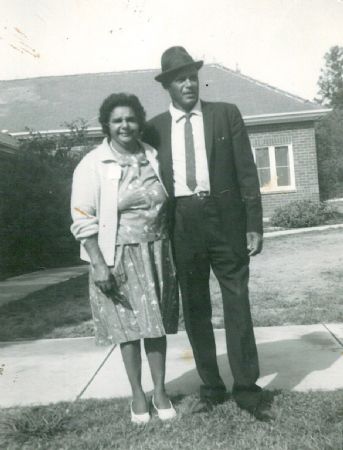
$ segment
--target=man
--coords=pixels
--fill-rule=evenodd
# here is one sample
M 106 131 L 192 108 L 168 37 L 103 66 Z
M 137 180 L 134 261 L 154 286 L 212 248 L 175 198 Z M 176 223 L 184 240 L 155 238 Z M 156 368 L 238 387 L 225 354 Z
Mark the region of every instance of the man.
M 261 409 L 261 388 L 255 384 L 259 374 L 258 359 L 250 312 L 248 292 L 249 257 L 260 253 L 262 246 L 262 210 L 258 178 L 247 133 L 239 111 L 234 104 L 203 102 L 199 100 L 198 70 L 203 66 L 203 61 L 194 61 L 183 47 L 171 47 L 163 53 L 161 60 L 162 72 L 155 78 L 169 93 L 172 102 L 168 111 L 153 118 L 148 124 L 144 139 L 158 150 L 162 178 L 173 204 L 170 218 L 177 271 L 181 290 L 185 325 L 192 348 L 198 372 L 203 382 L 200 391 L 200 401 L 194 408 L 195 412 L 202 411 L 224 401 L 226 389 L 218 370 L 215 342 L 211 318 L 212 313 L 209 286 L 210 266 L 219 282 L 222 294 L 228 354 L 229 361 L 234 380 L 233 396 L 239 406 L 262 418 L 264 413 Z

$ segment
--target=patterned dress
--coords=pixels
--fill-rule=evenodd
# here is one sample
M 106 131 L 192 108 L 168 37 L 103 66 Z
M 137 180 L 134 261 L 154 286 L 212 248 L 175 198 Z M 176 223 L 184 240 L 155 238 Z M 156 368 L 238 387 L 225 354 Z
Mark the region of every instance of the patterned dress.
M 162 337 L 167 333 L 177 333 L 178 317 L 178 291 L 170 243 L 167 232 L 166 215 L 166 195 L 153 169 L 142 151 L 132 155 L 123 155 L 113 149 L 118 164 L 122 167 L 122 176 L 120 182 L 118 196 L 118 205 L 124 199 L 128 192 L 141 190 L 148 201 L 149 206 L 141 209 L 132 208 L 120 212 L 118 218 L 118 225 L 116 241 L 115 265 L 110 268 L 120 292 L 121 302 L 115 301 L 102 293 L 94 284 L 90 269 L 90 298 L 97 344 L 101 345 L 116 344 L 146 338 Z

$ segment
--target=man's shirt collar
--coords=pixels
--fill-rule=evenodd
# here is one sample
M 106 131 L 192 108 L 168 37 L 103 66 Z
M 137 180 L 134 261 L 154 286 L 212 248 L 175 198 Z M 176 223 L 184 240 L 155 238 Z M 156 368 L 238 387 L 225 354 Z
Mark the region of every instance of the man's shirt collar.
M 171 102 L 169 109 L 171 115 L 173 120 L 174 121 L 178 122 L 181 118 L 185 116 L 186 112 L 176 108 L 175 107 Z M 191 113 L 198 116 L 202 116 L 202 113 L 200 100 L 199 98 L 197 102 L 190 112 L 188 113 Z

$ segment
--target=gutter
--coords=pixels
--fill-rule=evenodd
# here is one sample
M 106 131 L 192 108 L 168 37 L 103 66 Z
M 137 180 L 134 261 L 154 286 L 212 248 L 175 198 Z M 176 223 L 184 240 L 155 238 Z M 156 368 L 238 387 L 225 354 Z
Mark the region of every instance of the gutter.
M 318 120 L 333 110 L 329 108 L 324 108 L 326 109 L 321 109 L 306 111 L 279 113 L 252 115 L 243 116 L 244 121 L 247 126 L 256 125 L 288 123 L 292 123 Z
M 8 134 L 12 135 L 10 136 L 21 139 L 30 138 L 28 137 L 40 134 L 39 135 L 46 137 L 60 135 L 70 135 L 73 133 L 67 128 L 59 128 L 61 129 L 57 129 L 29 132 L 31 131 L 19 132 L 12 132 Z M 103 135 L 101 127 L 90 127 L 86 129 L 85 128 L 85 133 L 89 136 L 98 136 Z

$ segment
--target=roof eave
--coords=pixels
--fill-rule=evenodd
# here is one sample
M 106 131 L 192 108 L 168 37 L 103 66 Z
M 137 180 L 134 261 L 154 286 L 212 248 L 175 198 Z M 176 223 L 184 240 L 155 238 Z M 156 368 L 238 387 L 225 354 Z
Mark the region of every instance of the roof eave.
M 257 125 L 301 122 L 318 120 L 328 113 L 332 111 L 332 109 L 319 109 L 317 110 L 305 111 L 281 113 L 250 115 L 243 116 L 244 121 L 247 126 Z M 69 129 L 56 129 L 52 130 L 44 130 L 37 132 L 13 132 L 9 134 L 14 137 L 24 139 L 29 137 L 33 134 L 40 134 L 43 136 L 50 136 L 58 134 L 66 134 L 71 133 Z M 101 127 L 90 127 L 85 130 L 88 136 L 98 136 L 103 135 Z
M 291 123 L 311 121 L 315 121 L 318 120 L 333 110 L 328 108 L 323 109 L 292 112 L 267 114 L 249 115 L 243 116 L 244 121 L 247 126 L 257 125 Z
M 61 128 L 59 129 L 46 130 L 36 131 L 28 131 L 10 132 L 11 136 L 20 139 L 30 138 L 28 137 L 40 134 L 39 135 L 46 137 L 58 135 L 63 135 L 72 134 L 71 130 L 66 128 L 66 129 Z M 103 135 L 103 133 L 101 127 L 87 127 L 89 128 L 85 129 L 85 133 L 89 136 L 96 136 Z

